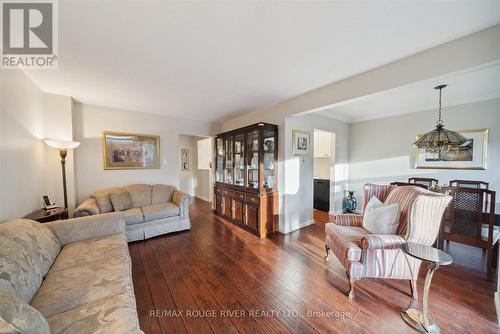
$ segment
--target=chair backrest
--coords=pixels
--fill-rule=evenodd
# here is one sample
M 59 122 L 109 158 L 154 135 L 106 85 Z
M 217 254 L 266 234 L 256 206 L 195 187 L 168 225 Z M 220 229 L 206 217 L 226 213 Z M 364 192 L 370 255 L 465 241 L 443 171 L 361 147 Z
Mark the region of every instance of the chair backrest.
M 430 246 L 434 244 L 439 234 L 440 228 L 445 210 L 451 200 L 450 196 L 440 193 L 423 190 L 414 200 L 408 212 L 408 222 L 406 226 L 406 230 L 403 235 L 408 242 L 412 242 Z
M 443 194 L 432 192 L 421 186 L 413 185 L 405 186 L 365 184 L 364 189 L 364 200 L 363 211 L 370 198 L 374 195 L 386 204 L 391 204 L 398 203 L 401 214 L 398 229 L 396 233 L 404 237 L 411 242 L 415 242 L 427 245 L 432 245 L 438 236 L 439 229 L 444 211 L 451 199 L 451 197 Z
M 476 189 L 489 189 L 489 183 L 481 181 L 465 180 L 451 180 L 449 183 L 450 187 L 473 188 Z
M 371 198 L 372 196 L 376 196 L 382 203 L 386 200 L 387 196 L 394 187 L 395 186 L 389 185 L 377 185 L 368 183 L 364 185 L 363 190 L 363 199 L 362 214 L 364 213 L 366 206 L 368 202 Z
M 450 219 L 449 230 L 445 233 L 469 237 L 462 240 L 467 244 L 467 239 L 471 240 L 471 244 L 478 244 L 472 240 L 479 240 L 492 242 L 493 236 L 496 192 L 486 189 L 464 188 L 454 187 L 445 187 L 444 192 L 452 197 L 450 208 Z M 483 224 L 487 224 L 487 233 L 482 232 Z
M 397 234 L 403 236 L 406 234 L 409 217 L 410 209 L 413 203 L 418 196 L 423 193 L 429 192 L 429 191 L 421 187 L 416 186 L 412 185 L 413 186 L 405 186 L 395 187 L 388 195 L 384 203 L 385 204 L 393 204 L 398 203 L 401 215 L 400 216 L 400 222 L 397 230 Z
M 396 181 L 398 182 L 392 182 L 389 184 L 396 186 L 415 186 L 420 187 L 426 189 L 428 189 L 425 185 L 416 183 L 400 182 Z
M 413 177 L 408 179 L 408 182 L 412 184 L 419 184 L 425 186 L 426 189 L 431 189 L 431 188 L 439 183 L 439 180 L 432 178 L 427 178 Z

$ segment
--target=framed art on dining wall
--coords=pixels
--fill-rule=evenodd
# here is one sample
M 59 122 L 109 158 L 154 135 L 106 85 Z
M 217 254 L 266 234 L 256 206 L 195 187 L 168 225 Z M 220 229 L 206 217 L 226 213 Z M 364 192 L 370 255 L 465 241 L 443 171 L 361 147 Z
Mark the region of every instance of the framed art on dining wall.
M 103 151 L 103 162 L 105 170 L 132 169 L 156 169 L 160 168 L 159 164 L 160 158 L 160 137 L 156 135 L 150 135 L 131 133 L 104 131 L 102 139 Z
M 189 171 L 190 169 L 190 153 L 189 149 L 181 149 L 181 167 L 182 171 Z
M 488 144 L 488 129 L 477 129 L 473 130 L 468 130 L 456 131 L 470 140 L 458 148 L 453 148 L 445 152 L 437 153 L 433 152 L 429 152 L 423 149 L 417 149 L 416 152 L 415 167 L 421 169 L 453 169 L 476 170 L 482 170 L 486 169 L 487 152 Z M 420 138 L 421 135 L 417 135 L 417 139 Z
M 309 153 L 310 141 L 310 133 L 306 131 L 298 130 L 292 130 L 292 141 L 293 155 L 296 156 L 304 156 L 308 154 Z

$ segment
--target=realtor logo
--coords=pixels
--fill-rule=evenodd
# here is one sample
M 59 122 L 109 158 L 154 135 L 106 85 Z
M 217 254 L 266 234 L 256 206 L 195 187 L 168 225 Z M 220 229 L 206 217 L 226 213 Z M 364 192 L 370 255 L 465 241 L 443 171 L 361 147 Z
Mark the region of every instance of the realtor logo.
M 1 68 L 57 68 L 57 0 L 33 0 L 29 1 L 13 0 L 0 0 L 1 8 L 2 30 L 1 35 L 2 41 L 1 64 Z

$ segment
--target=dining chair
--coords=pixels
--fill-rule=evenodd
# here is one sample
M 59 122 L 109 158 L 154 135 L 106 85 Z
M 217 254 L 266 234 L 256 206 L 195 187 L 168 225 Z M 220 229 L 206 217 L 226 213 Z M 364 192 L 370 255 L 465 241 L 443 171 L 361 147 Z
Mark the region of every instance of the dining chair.
M 444 221 L 442 229 L 442 239 L 481 248 L 486 251 L 487 261 L 487 279 L 492 280 L 492 268 L 496 266 L 496 262 L 498 254 L 498 243 L 500 236 L 500 227 L 494 225 L 495 205 L 495 191 L 484 189 L 449 187 L 445 187 L 442 191 L 452 197 L 449 207 L 449 219 Z
M 439 183 L 439 180 L 432 178 L 427 178 L 413 177 L 408 179 L 408 183 L 411 183 L 412 185 L 421 184 L 419 185 L 423 185 L 427 188 L 425 189 L 430 189 L 432 188 Z
M 472 188 L 479 189 L 489 189 L 489 183 L 481 181 L 463 180 L 451 180 L 449 183 L 450 187 Z
M 395 181 L 397 182 L 391 182 L 390 185 L 397 186 L 415 186 L 420 187 L 426 189 L 428 189 L 426 185 L 422 184 L 415 183 L 403 182 Z

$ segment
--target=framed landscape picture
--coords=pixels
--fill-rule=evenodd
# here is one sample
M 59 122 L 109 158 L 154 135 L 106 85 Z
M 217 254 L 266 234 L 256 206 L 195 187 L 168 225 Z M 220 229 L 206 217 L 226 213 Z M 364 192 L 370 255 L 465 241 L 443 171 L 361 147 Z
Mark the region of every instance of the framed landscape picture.
M 292 135 L 293 155 L 296 156 L 303 156 L 308 154 L 310 145 L 310 133 L 305 131 L 297 130 L 292 130 Z
M 160 158 L 159 152 L 160 146 L 160 137 L 155 135 L 150 135 L 104 131 L 102 140 L 103 150 L 103 161 L 105 170 L 116 169 L 158 169 Z
M 471 140 L 460 147 L 455 148 L 443 153 L 438 153 L 428 152 L 423 149 L 417 149 L 415 164 L 416 168 L 429 169 L 474 169 L 481 170 L 486 169 L 487 150 L 488 142 L 488 129 L 479 129 L 475 130 L 470 130 L 456 131 Z M 417 135 L 417 139 L 420 138 L 421 135 Z

